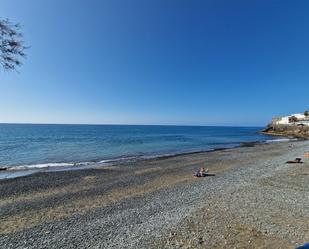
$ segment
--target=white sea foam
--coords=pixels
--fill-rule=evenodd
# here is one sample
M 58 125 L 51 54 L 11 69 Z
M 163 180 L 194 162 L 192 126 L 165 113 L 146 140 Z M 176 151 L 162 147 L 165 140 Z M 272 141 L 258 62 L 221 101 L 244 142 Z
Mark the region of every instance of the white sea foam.
M 65 163 L 67 162 L 59 163 L 46 163 L 38 164 L 20 165 L 8 167 L 8 170 L 22 170 L 37 169 L 56 168 L 64 168 L 81 167 L 94 165 L 98 165 L 97 164 L 101 166 L 107 162 L 104 162 L 109 160 L 104 160 L 100 162 L 80 162 L 72 163 L 74 162 Z
M 44 164 L 40 164 L 22 165 L 14 166 L 7 168 L 10 170 L 18 170 L 35 169 L 39 169 L 53 167 L 67 167 L 74 166 L 74 163 L 42 163 Z
M 137 160 L 137 157 L 120 157 L 122 158 L 108 159 L 99 161 L 87 162 L 72 162 L 52 163 L 33 164 L 23 165 L 10 166 L 9 165 L 8 170 L 14 171 L 21 170 L 40 169 L 57 168 L 68 168 L 77 167 L 77 168 L 93 166 L 105 166 L 110 165 L 115 163 L 131 161 Z
M 99 163 L 103 163 L 110 164 L 118 162 L 123 162 L 134 161 L 138 159 L 140 157 L 136 156 L 131 156 L 127 157 L 123 157 L 111 159 L 108 159 L 99 161 Z
M 298 141 L 297 140 L 299 139 L 295 138 L 277 138 L 279 139 L 266 140 L 266 143 L 281 142 Z

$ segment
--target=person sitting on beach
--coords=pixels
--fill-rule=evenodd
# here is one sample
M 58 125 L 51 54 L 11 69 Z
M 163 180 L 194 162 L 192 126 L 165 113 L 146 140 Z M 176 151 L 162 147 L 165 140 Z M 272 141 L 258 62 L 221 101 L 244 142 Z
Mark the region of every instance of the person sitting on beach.
M 294 148 L 294 144 L 290 144 L 289 147 L 290 148 Z
M 208 173 L 209 170 L 202 167 L 201 169 L 200 167 L 200 172 L 201 176 L 205 177 L 206 175 L 207 177 Z
M 206 171 L 204 167 L 201 167 L 199 172 L 200 172 L 201 177 L 202 176 L 205 176 L 205 173 Z
M 194 175 L 194 176 L 199 177 L 203 177 L 208 176 L 208 171 L 210 170 L 203 168 L 205 167 L 201 167 L 200 170 L 195 172 Z

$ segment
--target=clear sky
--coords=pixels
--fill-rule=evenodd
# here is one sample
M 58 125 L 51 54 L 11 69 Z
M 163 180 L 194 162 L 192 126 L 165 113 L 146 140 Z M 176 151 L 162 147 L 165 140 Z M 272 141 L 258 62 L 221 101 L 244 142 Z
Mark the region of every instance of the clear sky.
M 303 111 L 309 107 L 309 1 L 249 0 L 222 1 L 217 0 L 30 0 L 0 0 L 0 16 L 22 24 L 26 42 L 31 48 L 27 51 L 28 57 L 17 74 L 0 71 L 0 122 L 79 123 L 173 124 L 198 125 L 265 125 L 273 115 L 281 115 Z

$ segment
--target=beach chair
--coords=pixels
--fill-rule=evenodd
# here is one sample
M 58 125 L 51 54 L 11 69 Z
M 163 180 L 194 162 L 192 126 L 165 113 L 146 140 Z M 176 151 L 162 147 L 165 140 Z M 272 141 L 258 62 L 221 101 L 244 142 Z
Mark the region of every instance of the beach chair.
M 290 164 L 294 164 L 303 163 L 301 160 L 303 159 L 299 158 L 295 158 L 295 160 L 287 161 L 286 163 Z

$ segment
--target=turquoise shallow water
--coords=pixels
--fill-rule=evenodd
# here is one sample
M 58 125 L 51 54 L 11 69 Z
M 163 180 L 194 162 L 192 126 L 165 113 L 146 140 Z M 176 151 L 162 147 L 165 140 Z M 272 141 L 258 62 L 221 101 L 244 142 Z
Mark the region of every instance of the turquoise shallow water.
M 224 148 L 237 146 L 244 142 L 263 142 L 272 138 L 268 136 L 257 134 L 261 127 L 213 127 L 191 126 L 141 126 L 119 125 L 44 125 L 22 124 L 0 124 L 0 167 L 9 167 L 17 169 L 40 168 L 58 166 L 78 166 L 89 165 L 93 163 L 105 163 L 120 160 L 134 160 L 140 158 L 148 158 L 172 154 L 178 154 L 188 152 L 205 151 L 217 148 Z

